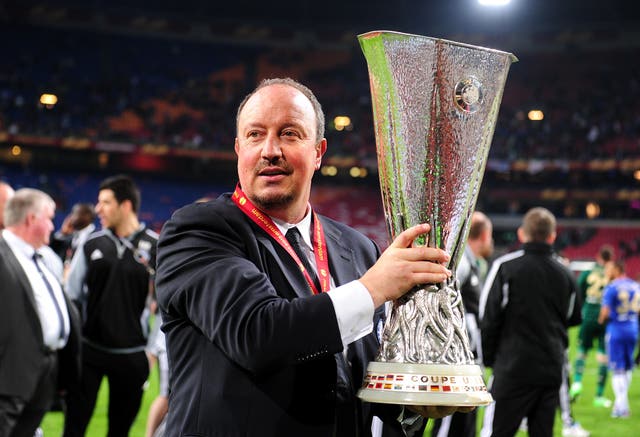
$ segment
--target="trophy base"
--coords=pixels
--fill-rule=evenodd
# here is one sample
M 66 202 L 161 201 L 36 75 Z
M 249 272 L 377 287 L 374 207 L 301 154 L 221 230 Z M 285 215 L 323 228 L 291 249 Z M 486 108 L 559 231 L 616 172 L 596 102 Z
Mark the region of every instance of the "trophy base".
M 414 364 L 410 363 L 380 362 L 369 362 L 363 387 L 358 391 L 358 397 L 367 402 L 409 405 L 464 406 L 481 406 L 490 404 L 493 400 L 485 385 L 482 375 L 482 369 L 477 365 Z

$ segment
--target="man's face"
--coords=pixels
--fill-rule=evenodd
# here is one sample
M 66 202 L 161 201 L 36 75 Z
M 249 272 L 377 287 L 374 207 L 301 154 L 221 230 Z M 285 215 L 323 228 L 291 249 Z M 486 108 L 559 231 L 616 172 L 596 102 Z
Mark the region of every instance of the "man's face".
M 241 186 L 246 195 L 260 208 L 267 213 L 286 219 L 291 218 L 291 213 L 297 217 L 305 212 L 310 194 L 311 180 L 315 170 L 319 168 L 322 156 L 326 150 L 326 139 L 316 139 L 316 118 L 312 104 L 302 93 L 290 86 L 277 84 L 265 87 L 256 92 L 247 102 L 239 116 L 235 149 L 238 156 L 238 173 Z
M 119 225 L 122 220 L 123 212 L 123 204 L 118 203 L 113 191 L 109 189 L 99 191 L 98 200 L 96 207 L 96 212 L 100 220 L 100 222 L 103 228 L 114 228 Z
M 5 205 L 8 200 L 13 196 L 14 192 L 12 188 L 7 185 L 0 185 L 0 229 L 4 229 L 4 225 L 3 218 Z
M 51 204 L 46 203 L 40 213 L 34 214 L 30 217 L 30 225 L 29 230 L 33 247 L 36 248 L 49 244 L 50 235 L 54 228 L 53 221 L 55 211 Z
M 620 274 L 620 272 L 616 265 L 614 261 L 609 261 L 605 263 L 604 268 L 604 273 L 606 278 L 610 281 L 617 279 Z
M 487 228 L 484 232 L 482 238 L 482 242 L 483 242 L 481 250 L 481 256 L 486 259 L 490 259 L 493 254 L 494 250 L 494 240 L 492 236 L 492 226 L 490 223 Z

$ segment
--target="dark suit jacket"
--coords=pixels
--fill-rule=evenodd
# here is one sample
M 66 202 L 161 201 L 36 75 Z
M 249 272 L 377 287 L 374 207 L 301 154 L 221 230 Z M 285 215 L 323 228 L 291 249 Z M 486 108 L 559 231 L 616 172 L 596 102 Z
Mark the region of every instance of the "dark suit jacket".
M 38 317 L 34 295 L 26 274 L 5 240 L 0 235 L 0 395 L 15 396 L 28 401 L 36 389 L 38 378 L 42 373 L 47 353 L 43 342 L 41 325 Z M 64 389 L 68 383 L 80 374 L 80 317 L 77 310 L 65 295 L 66 304 L 69 311 L 71 333 L 65 348 L 58 352 L 59 380 L 59 389 Z M 41 399 L 43 406 L 52 400 Z
M 176 212 L 164 227 L 159 240 L 156 287 L 166 334 L 170 367 L 170 401 L 167 436 L 331 436 L 333 431 L 337 384 L 335 354 L 342 353 L 343 347 L 332 302 L 327 294 L 312 295 L 300 270 L 281 247 L 237 208 L 226 194 L 215 201 L 187 206 Z M 363 275 L 379 256 L 379 249 L 370 239 L 348 227 L 325 217 L 320 217 L 326 236 L 331 275 L 338 286 Z M 375 356 L 379 345 L 375 332 L 349 346 L 347 354 L 352 367 L 347 395 L 357 408 L 359 432 L 348 436 L 370 434 L 371 405 L 361 403 L 354 393 L 361 385 L 368 361 Z M 375 312 L 374 327 L 385 314 L 382 307 Z

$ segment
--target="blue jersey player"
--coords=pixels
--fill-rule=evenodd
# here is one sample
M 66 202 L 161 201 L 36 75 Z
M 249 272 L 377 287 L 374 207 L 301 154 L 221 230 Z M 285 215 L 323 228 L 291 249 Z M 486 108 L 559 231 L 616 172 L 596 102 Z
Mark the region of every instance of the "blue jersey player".
M 638 313 L 640 309 L 640 285 L 626 276 L 623 261 L 610 261 L 605 267 L 605 271 L 611 282 L 605 287 L 599 319 L 600 324 L 608 321 L 606 332 L 606 340 L 609 357 L 609 365 L 612 372 L 612 385 L 615 396 L 612 417 L 625 418 L 630 416 L 628 397 L 628 389 L 630 384 L 633 365 L 633 354 L 638 336 Z

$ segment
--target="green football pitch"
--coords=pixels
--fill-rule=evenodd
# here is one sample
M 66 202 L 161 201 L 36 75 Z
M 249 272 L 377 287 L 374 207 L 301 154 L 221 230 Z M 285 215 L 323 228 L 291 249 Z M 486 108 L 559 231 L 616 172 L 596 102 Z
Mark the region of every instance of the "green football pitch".
M 635 368 L 629 396 L 632 413 L 631 417 L 627 419 L 614 419 L 610 417 L 610 409 L 599 408 L 592 406 L 597 374 L 597 368 L 593 351 L 588 358 L 584 377 L 582 394 L 573 405 L 573 413 L 575 418 L 586 430 L 590 431 L 592 437 L 608 436 L 623 437 L 632 437 L 640 434 L 640 370 Z M 86 434 L 87 437 L 102 437 L 107 435 L 108 384 L 104 381 L 101 388 L 95 411 Z M 130 437 L 144 437 L 146 419 L 149 406 L 157 394 L 158 390 L 158 378 L 155 369 L 150 375 L 148 387 L 144 394 L 142 406 L 130 433 Z M 58 437 L 62 434 L 63 422 L 63 415 L 59 412 L 50 412 L 46 416 L 41 426 L 45 437 Z M 571 339 L 571 346 L 570 354 L 573 362 L 575 339 L 577 332 L 577 328 L 573 328 L 570 333 Z M 554 437 L 562 437 L 562 426 L 558 415 L 554 429 Z M 613 400 L 610 378 L 608 378 L 605 396 Z M 517 437 L 526 436 L 526 432 L 519 432 Z M 428 426 L 425 436 L 430 435 Z M 479 416 L 483 415 L 481 409 Z

